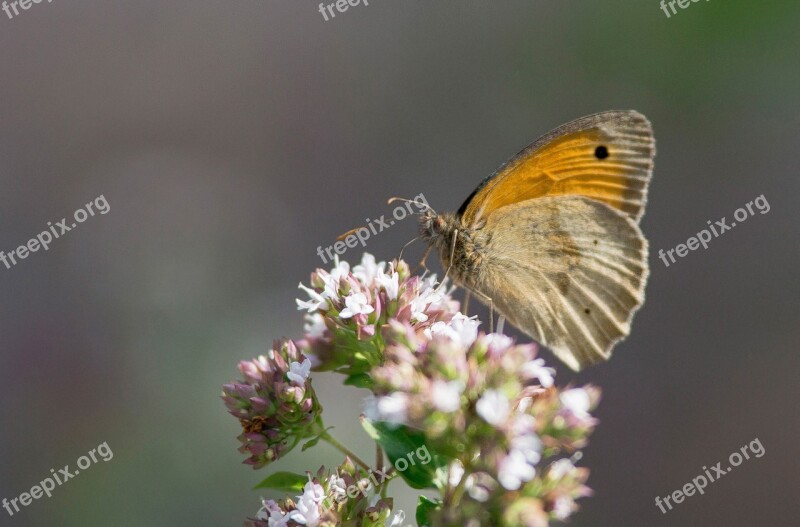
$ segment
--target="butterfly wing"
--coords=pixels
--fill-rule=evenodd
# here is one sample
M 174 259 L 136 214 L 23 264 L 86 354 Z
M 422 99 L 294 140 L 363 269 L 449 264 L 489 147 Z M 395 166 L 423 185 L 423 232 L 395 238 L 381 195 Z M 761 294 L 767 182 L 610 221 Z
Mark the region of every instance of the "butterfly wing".
M 488 217 L 486 227 L 475 232 L 475 241 L 484 256 L 479 272 L 465 279 L 466 286 L 492 299 L 493 306 L 517 327 L 550 349 L 569 366 L 575 370 L 609 358 L 612 346 L 628 334 L 633 314 L 644 301 L 644 289 L 648 273 L 647 242 L 636 223 L 624 213 L 602 202 L 578 196 L 552 196 L 518 203 L 501 208 Z
M 504 206 L 538 197 L 560 195 L 581 195 L 601 201 L 624 213 L 637 222 L 642 217 L 646 200 L 648 183 L 651 177 L 655 147 L 651 125 L 643 115 L 634 111 L 609 111 L 584 117 L 561 126 L 540 138 L 504 164 L 492 175 L 485 179 L 459 209 L 462 222 L 466 227 L 477 228 L 494 211 Z

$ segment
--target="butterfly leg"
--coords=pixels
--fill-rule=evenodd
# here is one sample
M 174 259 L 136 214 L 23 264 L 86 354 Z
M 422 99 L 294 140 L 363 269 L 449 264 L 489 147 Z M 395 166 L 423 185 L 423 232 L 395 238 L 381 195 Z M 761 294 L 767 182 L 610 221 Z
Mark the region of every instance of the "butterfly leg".
M 490 312 L 490 333 L 494 333 L 494 315 L 493 300 L 487 296 L 486 298 L 488 301 L 489 308 Z
M 493 300 L 488 296 L 478 291 L 472 291 L 479 297 L 480 297 L 485 304 L 489 307 L 490 315 L 490 333 L 494 333 L 494 315 Z M 501 326 L 502 328 L 502 321 Z
M 429 245 L 425 251 L 421 260 L 417 266 L 412 272 L 413 274 L 417 274 L 418 270 L 422 267 L 427 273 L 428 269 L 426 265 L 426 261 L 433 247 L 432 245 Z M 401 256 L 402 258 L 402 251 Z
M 502 334 L 503 334 L 505 320 L 506 320 L 505 316 L 501 315 L 500 315 L 498 319 L 498 326 L 497 333 Z
M 450 271 L 452 267 L 453 257 L 454 256 L 456 240 L 458 236 L 458 229 L 455 229 L 453 234 L 450 253 L 449 264 L 446 271 L 444 276 L 437 289 L 437 292 L 443 287 L 445 283 Z
M 471 291 L 466 289 L 462 312 L 466 315 L 468 316 L 468 310 L 469 304 L 471 297 Z

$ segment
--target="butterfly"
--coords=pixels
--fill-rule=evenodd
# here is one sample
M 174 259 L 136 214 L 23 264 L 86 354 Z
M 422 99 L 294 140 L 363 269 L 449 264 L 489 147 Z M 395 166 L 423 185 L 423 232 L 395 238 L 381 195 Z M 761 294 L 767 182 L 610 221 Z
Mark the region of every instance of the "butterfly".
M 420 215 L 420 234 L 438 253 L 447 275 L 540 344 L 545 346 L 574 371 L 609 358 L 614 345 L 629 334 L 633 315 L 642 304 L 648 275 L 648 244 L 638 224 L 644 211 L 656 147 L 650 122 L 636 111 L 607 111 L 571 121 L 539 138 L 482 181 L 455 213 L 438 214 L 429 208 Z

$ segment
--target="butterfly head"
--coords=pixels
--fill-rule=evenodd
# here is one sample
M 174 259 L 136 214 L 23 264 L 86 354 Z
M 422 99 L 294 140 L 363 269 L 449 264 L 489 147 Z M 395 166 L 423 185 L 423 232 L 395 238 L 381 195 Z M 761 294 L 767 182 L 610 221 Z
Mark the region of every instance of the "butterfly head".
M 419 221 L 420 227 L 420 234 L 423 239 L 430 244 L 438 248 L 449 246 L 453 234 L 460 223 L 455 214 L 451 213 L 438 214 L 430 209 L 421 213 Z

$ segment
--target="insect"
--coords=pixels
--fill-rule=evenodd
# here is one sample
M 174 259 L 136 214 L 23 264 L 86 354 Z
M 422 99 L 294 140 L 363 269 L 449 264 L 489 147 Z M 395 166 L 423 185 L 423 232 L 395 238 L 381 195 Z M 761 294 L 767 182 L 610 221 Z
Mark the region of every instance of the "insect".
M 420 214 L 421 237 L 438 252 L 447 275 L 513 324 L 543 345 L 574 370 L 608 359 L 615 344 L 629 334 L 633 315 L 642 304 L 648 275 L 648 244 L 638 225 L 646 203 L 648 184 L 652 173 L 655 145 L 651 125 L 643 115 L 634 111 L 609 111 L 580 118 L 551 131 L 521 151 L 479 184 L 456 213 L 437 214 L 431 208 Z

